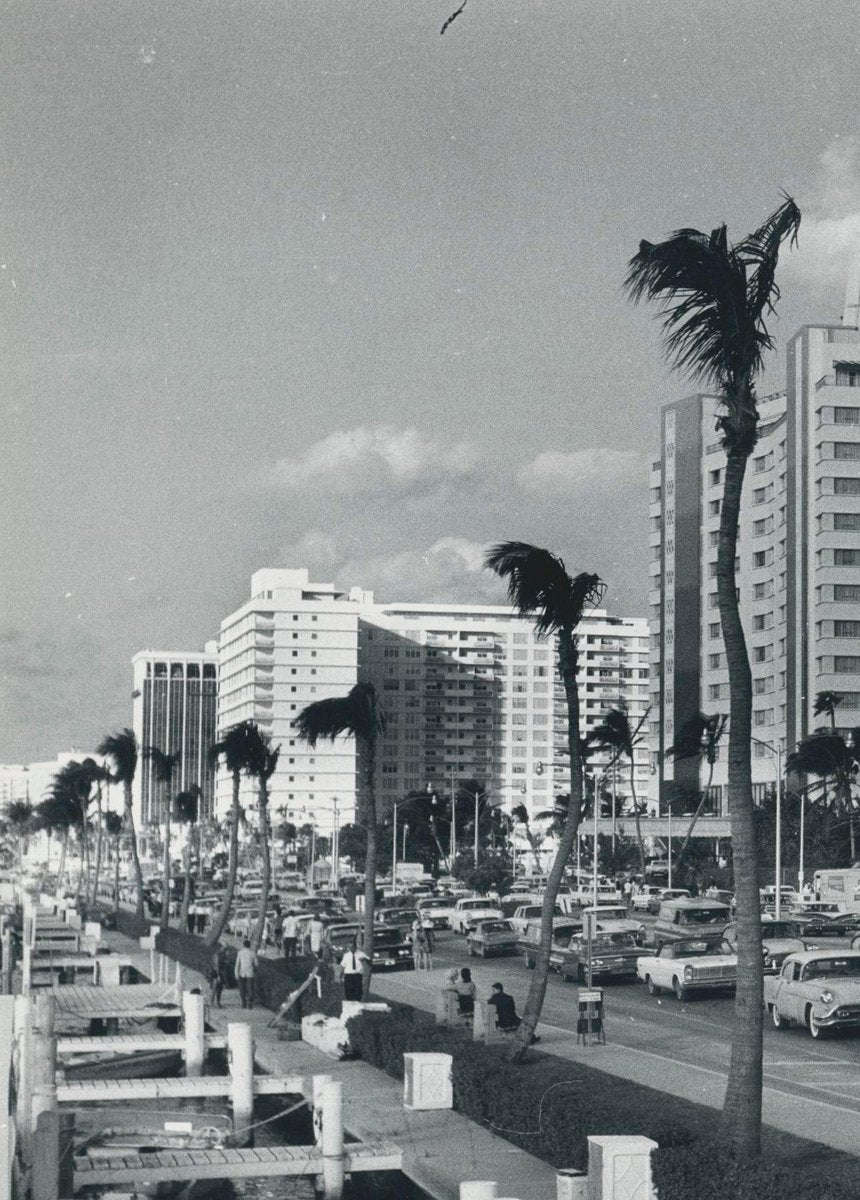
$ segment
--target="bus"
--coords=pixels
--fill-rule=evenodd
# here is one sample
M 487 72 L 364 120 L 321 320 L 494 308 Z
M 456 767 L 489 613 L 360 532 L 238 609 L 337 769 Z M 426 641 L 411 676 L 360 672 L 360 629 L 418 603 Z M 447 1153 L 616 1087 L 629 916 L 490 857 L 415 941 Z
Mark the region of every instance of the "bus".
M 841 910 L 860 912 L 860 868 L 852 868 L 816 870 L 813 877 L 813 886 L 816 898 L 825 901 L 838 904 Z

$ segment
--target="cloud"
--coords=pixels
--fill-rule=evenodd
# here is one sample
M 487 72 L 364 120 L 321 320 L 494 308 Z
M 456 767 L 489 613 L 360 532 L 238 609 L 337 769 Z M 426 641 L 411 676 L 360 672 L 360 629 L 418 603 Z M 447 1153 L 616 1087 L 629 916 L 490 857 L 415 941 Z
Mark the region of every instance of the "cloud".
M 269 479 L 270 484 L 291 491 L 324 488 L 340 494 L 371 491 L 396 487 L 408 489 L 436 484 L 440 479 L 469 476 L 479 467 L 480 459 L 478 448 L 467 442 L 445 442 L 412 428 L 401 429 L 387 425 L 338 430 L 309 446 L 296 457 L 282 458 L 275 463 Z
M 636 451 L 611 449 L 606 447 L 594 447 L 573 452 L 545 451 L 519 469 L 517 480 L 521 488 L 528 493 L 578 493 L 598 489 L 603 491 L 625 485 L 643 486 L 648 457 Z
M 837 283 L 844 284 L 853 263 L 860 253 L 860 139 L 855 135 L 834 139 L 819 159 L 819 172 L 810 200 L 801 205 L 803 212 L 798 248 L 784 255 L 785 272 L 817 289 Z

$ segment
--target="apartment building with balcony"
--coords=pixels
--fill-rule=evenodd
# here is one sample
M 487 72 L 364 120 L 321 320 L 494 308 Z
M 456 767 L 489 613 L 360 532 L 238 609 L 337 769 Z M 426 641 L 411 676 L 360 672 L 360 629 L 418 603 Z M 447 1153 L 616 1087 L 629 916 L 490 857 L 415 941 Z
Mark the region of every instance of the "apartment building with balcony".
M 208 818 L 214 814 L 215 770 L 208 753 L 215 741 L 218 688 L 218 659 L 215 643 L 208 643 L 203 653 L 142 650 L 133 657 L 132 727 L 142 751 L 133 785 L 133 802 L 136 822 L 142 827 L 161 818 L 164 791 L 155 778 L 153 762 L 142 752 L 151 745 L 168 754 L 177 754 L 179 759 L 173 781 L 173 793 L 189 790 L 194 784 L 201 789 L 200 817 Z
M 787 346 L 786 392 L 761 399 L 758 442 L 749 463 L 743 490 L 737 559 L 739 599 L 753 677 L 753 784 L 759 798 L 776 781 L 776 746 L 784 757 L 821 722 L 812 712 L 816 693 L 830 689 L 843 695 L 837 719 L 846 729 L 860 723 L 860 330 L 850 325 L 812 325 L 801 328 Z M 728 676 L 721 636 L 715 578 L 720 504 L 725 458 L 715 429 L 716 399 L 699 394 L 665 405 L 661 419 L 661 453 L 652 470 L 650 500 L 651 589 L 650 593 L 652 738 L 657 755 L 661 795 L 672 787 L 699 788 L 700 771 L 697 762 L 677 763 L 662 758 L 684 721 L 697 711 L 728 713 Z M 715 770 L 713 807 L 725 812 L 727 768 L 725 749 Z M 845 315 L 856 321 L 857 298 L 848 298 Z

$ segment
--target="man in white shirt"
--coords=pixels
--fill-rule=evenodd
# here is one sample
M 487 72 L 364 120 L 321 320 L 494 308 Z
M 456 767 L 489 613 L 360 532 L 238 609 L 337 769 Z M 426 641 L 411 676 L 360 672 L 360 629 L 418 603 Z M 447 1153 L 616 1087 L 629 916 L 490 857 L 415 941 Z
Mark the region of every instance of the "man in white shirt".
M 286 959 L 292 959 L 296 958 L 299 923 L 295 910 L 290 909 L 283 921 L 282 931 L 283 949 L 284 955 Z
M 353 939 L 352 946 L 344 952 L 341 961 L 344 989 L 344 999 L 350 1001 L 362 999 L 363 988 L 364 965 L 370 961 L 367 955 L 361 950 L 357 948 L 357 940 Z
M 250 941 L 246 938 L 237 954 L 234 971 L 238 986 L 242 1008 L 254 1008 L 254 980 L 256 973 L 256 956 L 251 949 Z

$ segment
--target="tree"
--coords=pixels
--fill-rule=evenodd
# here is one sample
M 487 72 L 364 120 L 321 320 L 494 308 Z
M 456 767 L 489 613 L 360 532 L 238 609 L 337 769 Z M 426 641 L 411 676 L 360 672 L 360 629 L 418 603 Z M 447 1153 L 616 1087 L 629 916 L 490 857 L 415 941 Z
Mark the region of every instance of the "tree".
M 74 815 L 74 819 L 70 827 L 75 829 L 78 835 L 80 847 L 80 869 L 75 889 L 75 899 L 77 900 L 89 875 L 88 809 L 92 796 L 92 788 L 98 772 L 97 764 L 91 758 L 82 762 L 71 760 L 63 765 L 53 778 L 50 788 L 50 793 L 60 805 L 67 805 Z
M 227 879 L 221 908 L 215 917 L 205 940 L 208 948 L 217 945 L 228 918 L 234 894 L 238 864 L 238 836 L 242 813 L 240 802 L 241 777 L 250 762 L 249 744 L 252 728 L 257 728 L 252 721 L 245 721 L 230 727 L 219 742 L 214 744 L 210 752 L 211 760 L 217 763 L 222 759 L 232 778 L 232 800 L 228 830 L 229 842 Z
M 452 868 L 452 874 L 474 892 L 485 895 L 492 892 L 502 894 L 509 889 L 513 878 L 512 862 L 510 854 L 505 851 L 492 851 L 486 850 L 480 853 L 477 866 L 474 862 L 474 855 L 470 852 L 461 852 L 456 858 Z
M 111 781 L 123 784 L 124 808 L 123 817 L 126 831 L 130 836 L 131 848 L 136 890 L 136 914 L 140 919 L 144 915 L 143 892 L 143 881 L 138 849 L 134 818 L 132 789 L 138 761 L 138 747 L 135 733 L 127 727 L 116 733 L 106 736 L 97 748 L 97 753 L 108 759 L 112 765 Z
M 180 929 L 186 930 L 192 887 L 193 831 L 197 824 L 200 812 L 201 789 L 198 784 L 193 784 L 186 790 L 180 791 L 176 796 L 173 803 L 174 819 L 187 830 L 183 852 L 184 874 L 183 893 L 180 910 Z M 198 870 L 201 864 L 198 853 Z
M 306 706 L 298 716 L 295 724 L 299 734 L 312 748 L 321 737 L 332 741 L 343 735 L 354 737 L 358 748 L 362 783 L 358 799 L 358 817 L 367 834 L 365 864 L 365 909 L 363 919 L 363 944 L 369 955 L 372 949 L 375 908 L 378 821 L 375 792 L 375 768 L 377 739 L 384 733 L 386 726 L 385 716 L 379 706 L 375 688 L 371 683 L 358 683 L 345 696 L 322 700 Z
M 27 801 L 13 801 L 8 804 L 5 813 L 5 818 L 9 831 L 16 843 L 16 856 L 18 868 L 22 868 L 23 858 L 26 852 L 28 836 L 33 832 L 34 814 L 33 806 Z
M 786 769 L 789 774 L 815 775 L 820 782 L 807 787 L 806 792 L 811 798 L 818 791 L 818 802 L 830 817 L 838 816 L 847 822 L 849 831 L 849 859 L 854 862 L 856 853 L 853 820 L 857 806 L 858 754 L 860 747 L 860 728 L 853 730 L 850 745 L 839 733 L 819 731 L 802 740 L 787 760 Z M 832 780 L 832 790 L 828 786 L 828 780 Z
M 170 754 L 155 746 L 149 746 L 144 749 L 144 756 L 152 762 L 154 779 L 161 789 L 161 811 L 164 831 L 162 876 L 163 880 L 160 925 L 163 930 L 169 926 L 172 876 L 171 859 L 171 819 L 172 799 L 170 792 L 174 773 L 178 765 L 180 757 L 178 753 Z
M 114 863 L 114 882 L 113 886 L 114 914 L 119 912 L 119 877 L 120 855 L 120 839 L 123 831 L 124 823 L 122 815 L 109 810 L 103 813 L 102 821 L 105 835 L 112 840 Z
M 103 825 L 103 785 L 110 782 L 111 774 L 107 767 L 88 757 L 84 759 L 82 765 L 89 773 L 92 783 L 96 789 L 96 803 L 97 807 L 95 823 L 96 840 L 91 899 L 93 904 L 97 902 L 98 887 L 101 870 L 104 826 Z
M 707 762 L 709 770 L 707 782 L 699 796 L 698 803 L 676 861 L 676 868 L 680 876 L 696 824 L 708 799 L 719 752 L 719 745 L 726 728 L 727 718 L 720 714 L 707 714 L 700 712 L 687 719 L 679 730 L 674 744 L 664 752 L 664 756 L 672 757 L 677 761 L 700 758 Z
M 249 732 L 248 739 L 246 772 L 257 781 L 259 828 L 263 864 L 260 912 L 251 940 L 254 953 L 258 951 L 263 939 L 271 880 L 271 865 L 268 809 L 269 797 L 269 782 L 276 769 L 281 747 L 272 748 L 269 737 L 261 732 L 256 725 Z
M 525 805 L 521 803 L 513 807 L 510 814 L 513 828 L 521 828 L 525 835 L 532 853 L 535 872 L 540 872 L 541 859 L 540 855 L 541 845 L 545 837 L 531 822 Z
M 637 797 L 635 779 L 635 750 L 644 741 L 641 731 L 647 720 L 648 708 L 635 726 L 631 725 L 625 702 L 620 702 L 617 708 L 611 709 L 604 713 L 600 722 L 590 733 L 589 744 L 595 749 L 601 751 L 610 751 L 613 755 L 612 766 L 621 758 L 627 758 L 629 765 L 629 778 L 642 877 L 645 878 L 646 860 L 640 820 L 640 808 Z
M 38 825 L 46 831 L 49 837 L 56 833 L 60 834 L 61 848 L 55 892 L 59 896 L 61 892 L 67 854 L 69 832 L 75 827 L 79 817 L 79 811 L 77 800 L 72 798 L 63 787 L 56 787 L 56 780 L 46 796 L 36 808 L 36 818 Z
M 509 599 L 521 615 L 533 617 L 536 633 L 543 638 L 556 633 L 558 641 L 558 665 L 566 697 L 570 768 L 571 798 L 543 897 L 539 947 L 535 969 L 511 1057 L 520 1062 L 525 1055 L 540 1016 L 547 986 L 554 908 L 564 870 L 574 846 L 583 812 L 583 764 L 581 750 L 579 696 L 577 682 L 579 659 L 578 626 L 587 606 L 598 603 L 605 588 L 597 575 L 583 573 L 570 577 L 562 559 L 546 550 L 522 542 L 503 542 L 494 547 L 486 557 L 486 566 L 507 581 Z
M 816 694 L 814 702 L 813 714 L 817 716 L 826 714 L 830 721 L 831 731 L 835 732 L 836 728 L 835 713 L 838 706 L 842 701 L 843 697 L 839 693 L 828 690 L 823 690 Z
M 730 714 L 728 785 L 737 902 L 738 970 L 730 1068 L 723 1112 L 723 1131 L 740 1154 L 758 1154 L 761 1136 L 763 987 L 759 885 L 751 775 L 751 672 L 737 595 L 735 564 L 742 488 L 748 460 L 755 447 L 759 417 L 754 386 L 766 351 L 774 347 L 765 322 L 780 295 L 774 277 L 783 241 L 796 242 L 801 214 L 792 199 L 788 198 L 759 228 L 736 245 L 729 244 L 725 224 L 708 235 L 692 228 L 678 230 L 662 243 L 641 242 L 638 253 L 631 259 L 625 286 L 633 300 L 659 300 L 667 355 L 672 365 L 689 376 L 717 389 L 719 402 L 717 424 L 726 458 L 720 514 L 716 571 L 719 614 L 729 676 Z

